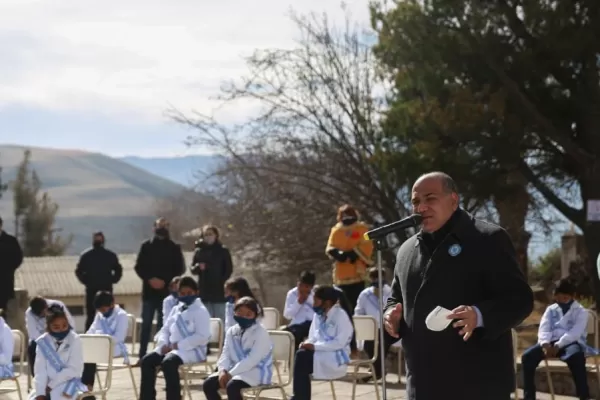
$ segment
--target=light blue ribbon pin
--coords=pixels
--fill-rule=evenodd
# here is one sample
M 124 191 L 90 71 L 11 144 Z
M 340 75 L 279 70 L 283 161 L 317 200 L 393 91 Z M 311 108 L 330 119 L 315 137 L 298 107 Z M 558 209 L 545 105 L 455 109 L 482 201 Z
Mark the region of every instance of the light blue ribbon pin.
M 449 247 L 448 252 L 449 255 L 453 257 L 454 257 L 460 254 L 462 250 L 461 246 L 458 244 L 453 244 L 453 245 Z

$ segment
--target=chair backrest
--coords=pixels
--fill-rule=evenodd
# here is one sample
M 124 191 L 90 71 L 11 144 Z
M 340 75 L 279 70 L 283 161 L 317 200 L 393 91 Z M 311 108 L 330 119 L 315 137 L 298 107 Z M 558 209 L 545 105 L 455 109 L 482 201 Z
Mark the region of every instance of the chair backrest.
M 91 334 L 83 334 L 79 336 L 81 341 L 83 353 L 83 359 L 84 363 L 96 364 L 105 368 L 106 368 L 107 372 L 105 376 L 105 382 L 102 382 L 102 389 L 106 391 L 110 389 L 112 377 L 114 342 L 113 338 L 109 335 Z
M 15 375 L 21 375 L 23 372 L 25 358 L 26 352 L 26 337 L 22 331 L 16 330 L 12 330 L 13 342 L 14 340 L 13 359 L 18 357 L 19 363 L 19 367 L 18 371 L 15 371 Z
M 599 343 L 598 320 L 598 316 L 593 310 L 587 309 L 585 310 L 588 312 L 587 331 L 587 335 L 593 335 L 593 347 L 598 349 Z
M 282 387 L 290 384 L 293 376 L 293 372 L 295 353 L 295 341 L 294 337 L 290 332 L 284 331 L 271 330 L 268 332 L 271 339 L 273 347 L 272 352 L 273 361 L 274 363 L 278 362 L 285 363 L 289 372 L 286 377 L 285 381 L 281 382 Z
M 135 353 L 135 348 L 137 341 L 137 321 L 136 317 L 132 314 L 127 314 L 128 320 L 128 327 L 127 336 L 130 337 L 131 343 L 131 351 L 130 355 Z
M 263 313 L 262 324 L 265 329 L 270 330 L 275 330 L 279 328 L 280 324 L 280 313 L 278 309 L 271 307 L 266 307 L 262 309 Z
M 374 353 L 372 359 L 373 363 L 377 359 L 379 348 L 379 331 L 378 327 L 377 322 L 374 317 L 370 316 L 358 315 L 353 317 L 353 322 L 356 340 L 357 341 L 374 341 Z
M 211 336 L 209 344 L 217 344 L 217 346 L 219 356 L 223 347 L 224 337 L 224 326 L 223 321 L 219 318 L 210 318 L 210 326 Z

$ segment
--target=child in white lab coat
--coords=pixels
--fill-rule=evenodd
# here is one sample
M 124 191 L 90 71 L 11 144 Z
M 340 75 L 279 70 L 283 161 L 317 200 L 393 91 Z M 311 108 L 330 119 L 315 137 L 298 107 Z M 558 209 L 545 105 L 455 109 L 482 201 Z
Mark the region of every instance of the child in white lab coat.
M 271 384 L 273 362 L 272 357 L 272 342 L 266 329 L 256 321 L 261 307 L 256 300 L 250 297 L 243 297 L 235 303 L 234 317 L 236 324 L 227 331 L 222 353 L 218 361 L 218 371 L 206 379 L 203 385 L 203 390 L 207 400 L 220 400 L 219 389 L 225 389 L 229 400 L 242 400 L 242 390 L 251 387 Z
M 375 267 L 371 267 L 368 272 L 370 282 L 370 286 L 362 291 L 358 298 L 356 307 L 354 311 L 354 315 L 367 315 L 375 318 L 378 328 L 380 323 L 380 306 L 379 302 L 380 298 L 378 269 Z M 385 281 L 385 275 L 384 275 L 381 295 L 384 306 L 391 295 L 391 287 Z M 395 341 L 384 329 L 384 352 L 383 356 L 385 360 L 390 347 Z M 374 353 L 374 341 L 364 341 L 363 348 L 369 358 L 372 358 Z M 378 356 L 374 365 L 375 375 L 378 380 L 382 377 L 381 365 L 381 352 L 378 352 Z M 373 377 L 366 377 L 362 382 L 368 382 Z
M 0 317 L 0 378 L 6 379 L 14 377 L 14 367 L 12 361 L 14 349 L 14 338 L 10 326 L 5 321 L 3 317 Z M 2 310 L 0 310 L 0 314 L 2 314 Z
M 315 314 L 310 329 L 308 339 L 299 345 L 299 349 L 296 354 L 293 377 L 293 393 L 292 400 L 311 400 L 311 374 L 315 379 L 322 380 L 337 379 L 343 377 L 346 373 L 348 364 L 350 360 L 350 344 L 354 332 L 353 325 L 347 314 L 337 303 L 339 299 L 339 292 L 331 286 L 319 286 L 314 289 L 314 308 Z
M 284 329 L 294 335 L 296 348 L 307 337 L 314 317 L 313 304 L 313 296 L 312 291 L 315 284 L 316 278 L 315 274 L 310 271 L 303 271 L 299 276 L 296 287 L 288 291 L 285 302 L 283 314 L 284 318 L 290 321 L 288 326 Z
M 558 357 L 567 364 L 572 374 L 576 390 L 577 398 L 586 400 L 590 398 L 586 368 L 586 354 L 598 355 L 598 351 L 587 345 L 587 334 L 588 312 L 581 304 L 574 300 L 575 288 L 568 280 L 564 279 L 559 282 L 554 292 L 555 303 L 547 307 L 540 322 L 538 337 L 538 343 L 524 352 L 522 356 L 522 364 L 525 400 L 536 400 L 535 375 L 536 368 L 543 359 Z
M 81 341 L 79 337 L 73 330 L 69 323 L 66 313 L 61 307 L 54 305 L 47 310 L 47 331 L 37 339 L 36 356 L 34 368 L 35 374 L 30 400 L 66 400 L 74 398 L 80 393 L 88 390 L 81 382 L 80 378 L 83 370 L 83 357 Z
M 73 318 L 65 304 L 58 300 L 46 299 L 40 296 L 36 296 L 30 300 L 29 307 L 25 312 L 25 318 L 26 328 L 29 338 L 28 357 L 31 375 L 35 376 L 34 368 L 36 353 L 36 340 L 46 332 L 47 323 L 46 318 L 47 311 L 49 307 L 56 306 L 62 308 L 68 321 L 70 327 L 74 329 L 75 323 Z
M 256 299 L 246 279 L 242 277 L 236 277 L 228 280 L 224 286 L 227 303 L 226 302 L 225 325 L 225 333 L 230 328 L 236 325 L 234 317 L 234 305 L 241 297 L 250 297 Z M 262 311 L 259 305 L 259 321 L 262 316 Z
M 181 393 L 179 367 L 183 364 L 200 363 L 206 360 L 207 345 L 211 336 L 210 323 L 210 314 L 204 306 L 198 296 L 198 285 L 194 279 L 188 276 L 181 278 L 179 286 L 179 302 L 171 312 L 160 332 L 156 350 L 143 357 L 141 364 L 141 393 L 140 400 L 156 400 L 156 368 L 160 366 L 166 382 L 166 400 L 181 400 Z
M 170 294 L 163 300 L 162 305 L 162 319 L 163 317 L 162 325 L 163 327 L 169 315 L 173 308 L 177 305 L 178 301 L 178 295 L 179 283 L 182 277 L 178 276 L 175 276 L 171 281 L 169 286 L 169 290 Z M 159 332 L 157 332 L 154 338 L 154 343 L 158 342 Z
M 126 364 L 129 363 L 128 352 L 125 343 L 129 322 L 126 312 L 117 305 L 115 305 L 114 296 L 109 291 L 99 291 L 94 298 L 94 307 L 97 312 L 95 317 L 90 327 L 86 333 L 89 334 L 102 334 L 112 336 L 115 343 L 114 353 L 114 357 L 123 357 Z M 93 388 L 96 371 L 96 364 L 84 364 L 84 368 L 82 377 L 82 381 L 90 390 Z

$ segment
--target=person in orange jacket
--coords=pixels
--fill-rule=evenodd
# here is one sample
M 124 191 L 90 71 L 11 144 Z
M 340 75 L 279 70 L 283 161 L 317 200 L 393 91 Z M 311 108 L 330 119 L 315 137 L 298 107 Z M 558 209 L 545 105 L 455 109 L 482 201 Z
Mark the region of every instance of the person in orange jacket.
M 356 306 L 357 300 L 365 285 L 364 281 L 367 268 L 373 264 L 371 259 L 373 251 L 373 243 L 364 239 L 362 235 L 369 230 L 368 225 L 359 220 L 359 212 L 353 207 L 347 204 L 339 208 L 337 214 L 337 223 L 331 230 L 325 253 L 334 261 L 333 268 L 333 283 L 339 287 L 345 294 L 353 310 Z

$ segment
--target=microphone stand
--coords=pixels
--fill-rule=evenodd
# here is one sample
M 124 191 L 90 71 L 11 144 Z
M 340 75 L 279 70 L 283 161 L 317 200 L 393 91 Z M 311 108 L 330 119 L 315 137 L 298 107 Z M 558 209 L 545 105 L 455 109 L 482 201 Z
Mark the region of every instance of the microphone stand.
M 380 311 L 379 318 L 379 348 L 378 350 L 380 355 L 382 378 L 381 377 L 382 396 L 381 400 L 387 400 L 386 383 L 386 358 L 384 352 L 385 347 L 384 344 L 384 320 L 383 311 L 384 307 L 383 296 L 383 276 L 382 253 L 387 247 L 387 243 L 384 236 L 383 238 L 373 240 L 375 248 L 377 252 L 378 285 L 379 294 L 378 298 Z

